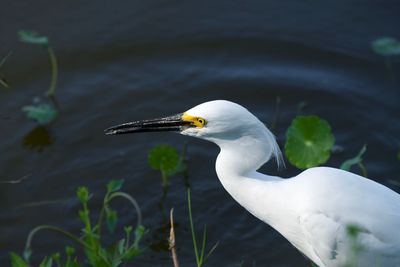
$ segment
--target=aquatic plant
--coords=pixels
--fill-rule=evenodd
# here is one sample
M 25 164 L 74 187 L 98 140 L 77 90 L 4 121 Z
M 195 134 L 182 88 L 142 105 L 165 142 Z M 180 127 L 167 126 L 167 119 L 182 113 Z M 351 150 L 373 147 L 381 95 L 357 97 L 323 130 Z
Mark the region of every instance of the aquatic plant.
M 197 267 L 200 267 L 204 265 L 204 264 L 217 247 L 219 243 L 218 242 L 213 245 L 206 255 L 205 256 L 205 251 L 207 239 L 207 231 L 206 226 L 204 223 L 200 252 L 198 248 L 199 244 L 197 242 L 195 230 L 192 216 L 191 199 L 190 189 L 187 190 L 188 207 L 188 211 L 190 226 L 193 244 L 194 252 L 196 260 Z
M 168 242 L 170 251 L 171 251 L 173 263 L 174 267 L 180 267 L 179 262 L 177 254 L 175 238 L 175 233 L 174 224 L 173 213 L 174 209 L 172 208 L 171 207 L 170 214 L 170 232 Z
M 341 164 L 340 169 L 347 170 L 345 171 L 350 171 L 351 167 L 355 165 L 359 165 L 357 166 L 361 169 L 363 177 L 367 177 L 367 171 L 362 161 L 363 160 L 362 157 L 366 151 L 367 148 L 366 145 L 364 145 L 358 154 L 353 158 L 347 160 Z
M 128 194 L 120 191 L 123 184 L 123 180 L 112 180 L 107 185 L 107 191 L 104 198 L 102 208 L 97 223 L 93 224 L 88 204 L 91 197 L 90 193 L 86 187 L 79 187 L 76 194 L 83 208 L 79 212 L 79 218 L 83 222 L 84 226 L 80 237 L 61 228 L 49 225 L 42 225 L 33 229 L 28 236 L 24 252 L 22 257 L 15 252 L 10 253 L 11 263 L 12 267 L 27 267 L 31 265 L 30 261 L 32 253 L 32 243 L 33 239 L 39 231 L 46 230 L 52 231 L 60 234 L 77 243 L 83 250 L 85 254 L 85 258 L 81 260 L 75 255 L 75 248 L 70 246 L 66 246 L 65 251 L 65 258 L 63 262 L 61 258 L 61 253 L 58 252 L 44 258 L 39 265 L 41 267 L 52 267 L 54 264 L 58 267 L 79 267 L 83 266 L 102 267 L 117 267 L 130 261 L 142 253 L 143 249 L 139 245 L 140 241 L 147 231 L 142 225 L 141 220 L 141 213 L 138 205 L 134 199 Z M 122 198 L 127 200 L 134 208 L 137 214 L 137 223 L 135 229 L 129 225 L 124 227 L 125 236 L 121 239 L 116 241 L 107 248 L 103 247 L 102 242 L 102 224 L 106 222 L 110 233 L 114 232 L 117 222 L 117 213 L 110 206 L 110 202 L 116 198 Z
M 334 135 L 332 133 L 331 128 L 328 122 L 314 115 L 309 116 L 298 116 L 293 120 L 286 133 L 285 153 L 290 163 L 300 169 L 304 169 L 320 165 L 326 162 L 330 158 L 330 153 L 335 141 Z
M 391 57 L 400 55 L 400 41 L 394 38 L 390 37 L 382 37 L 373 41 L 371 45 L 373 51 L 378 54 L 385 57 L 385 63 L 387 71 L 388 71 L 391 78 L 394 79 Z
M 58 72 L 58 62 L 55 54 L 53 49 L 50 44 L 48 37 L 39 35 L 39 34 L 33 31 L 20 30 L 18 33 L 19 39 L 22 42 L 29 44 L 38 45 L 46 49 L 48 53 L 50 59 L 52 71 L 51 82 L 48 90 L 45 94 L 50 97 L 54 97 L 57 86 Z
M 148 155 L 148 160 L 149 166 L 155 170 L 160 171 L 162 179 L 162 184 L 165 189 L 169 183 L 169 177 L 176 175 L 185 171 L 187 167 L 185 161 L 185 153 L 186 149 L 184 146 L 183 152 L 181 157 L 176 148 L 169 145 L 158 145 L 151 149 Z
M 400 55 L 400 43 L 397 39 L 390 37 L 382 37 L 377 39 L 372 42 L 372 48 L 374 52 L 380 55 L 385 56 L 395 56 Z
M 51 123 L 58 116 L 57 103 L 55 99 L 55 94 L 57 86 L 58 72 L 58 65 L 56 56 L 53 49 L 50 44 L 48 37 L 39 35 L 38 33 L 31 31 L 24 31 L 22 30 L 18 32 L 19 40 L 22 42 L 35 45 L 38 45 L 46 49 L 48 53 L 50 59 L 52 71 L 52 76 L 49 88 L 46 93 L 46 96 L 51 100 L 51 104 L 41 103 L 40 102 L 25 106 L 21 110 L 26 113 L 27 117 L 36 121 L 41 125 L 45 125 Z
M 26 114 L 27 117 L 36 121 L 41 125 L 46 125 L 52 122 L 58 115 L 58 111 L 54 109 L 54 107 L 48 104 L 44 103 L 37 103 L 39 104 L 24 106 L 22 109 Z

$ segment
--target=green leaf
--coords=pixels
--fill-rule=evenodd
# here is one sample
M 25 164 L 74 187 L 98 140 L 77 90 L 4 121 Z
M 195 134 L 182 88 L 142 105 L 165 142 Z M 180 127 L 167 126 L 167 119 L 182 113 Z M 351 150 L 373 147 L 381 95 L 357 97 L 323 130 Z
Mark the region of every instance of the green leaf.
M 133 229 L 133 227 L 131 226 L 126 226 L 125 225 L 124 230 L 126 234 L 126 235 L 130 235 Z
M 52 122 L 58 116 L 58 112 L 52 105 L 46 104 L 40 104 L 36 105 L 31 105 L 25 106 L 21 109 L 25 112 L 28 118 L 32 119 L 38 122 L 39 124 L 46 125 Z
M 347 160 L 341 164 L 340 169 L 347 170 L 345 171 L 350 171 L 351 167 L 354 165 L 356 165 L 362 163 L 362 157 L 363 155 L 366 151 L 366 146 L 365 144 L 357 155 L 356 157 L 352 158 Z
M 45 257 L 41 263 L 40 263 L 39 267 L 52 267 L 53 263 L 53 259 L 50 257 Z
M 121 239 L 117 244 L 117 248 L 116 248 L 119 255 L 122 255 L 124 253 L 125 247 L 125 239 Z
M 117 223 L 118 219 L 117 212 L 108 207 L 108 208 L 105 209 L 106 215 L 106 220 L 108 228 L 111 233 L 115 230 Z
M 107 192 L 109 193 L 113 192 L 118 191 L 122 188 L 124 181 L 123 179 L 119 180 L 111 180 L 107 185 Z
M 88 202 L 89 198 L 89 192 L 87 187 L 80 187 L 77 189 L 77 193 L 76 193 L 78 198 L 82 204 L 84 204 Z
M 58 252 L 54 253 L 53 252 L 52 256 L 51 256 L 54 261 L 59 261 L 61 258 L 61 254 Z
M 10 253 L 11 262 L 11 266 L 14 267 L 29 267 L 29 264 L 21 257 L 17 254 L 13 252 Z
M 372 48 L 374 52 L 380 55 L 387 56 L 391 56 L 400 55 L 400 43 L 397 39 L 389 37 L 382 37 L 378 39 L 377 39 L 372 42 Z
M 147 232 L 146 228 L 142 225 L 140 225 L 136 227 L 134 235 L 134 241 L 133 246 L 137 248 L 139 247 L 139 243 L 143 237 Z
M 38 33 L 31 31 L 20 30 L 18 33 L 19 39 L 22 43 L 23 42 L 31 44 L 40 45 L 44 47 L 48 47 L 49 43 L 48 38 L 45 36 L 40 36 Z
M 72 256 L 75 252 L 75 248 L 71 246 L 66 246 L 65 248 L 65 252 L 67 256 Z
M 148 160 L 149 164 L 153 169 L 163 171 L 168 174 L 168 173 L 172 172 L 178 167 L 179 161 L 179 155 L 176 149 L 168 145 L 161 145 L 153 148 L 150 152 L 148 156 Z
M 87 210 L 79 210 L 78 213 L 80 218 L 85 225 L 88 225 L 89 211 Z
M 290 163 L 299 168 L 304 169 L 320 165 L 324 163 L 329 159 L 331 148 L 333 147 L 335 139 L 331 131 L 331 128 L 327 121 L 321 119 L 317 116 L 311 115 L 313 116 L 297 116 L 292 122 L 286 133 L 285 153 Z
M 141 254 L 142 251 L 138 248 L 131 246 L 133 247 L 131 247 L 124 253 L 123 258 L 126 260 L 130 260 L 137 256 Z

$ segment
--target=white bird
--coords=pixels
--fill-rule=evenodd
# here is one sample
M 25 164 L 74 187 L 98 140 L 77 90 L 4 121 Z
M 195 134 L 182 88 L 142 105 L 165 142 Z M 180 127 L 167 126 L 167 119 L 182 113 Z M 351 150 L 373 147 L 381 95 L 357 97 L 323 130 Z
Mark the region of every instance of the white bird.
M 157 119 L 132 122 L 115 126 L 105 130 L 106 134 L 121 134 L 139 132 L 164 131 L 178 131 L 182 134 L 207 140 L 216 143 L 221 149 L 216 161 L 216 171 L 219 179 L 223 186 L 235 200 L 252 214 L 275 229 L 286 238 L 289 242 L 320 267 L 353 266 L 400 266 L 400 195 L 388 188 L 371 180 L 343 170 L 327 167 L 317 167 L 308 169 L 294 177 L 286 179 L 257 172 L 258 169 L 272 157 L 276 158 L 278 163 L 282 162 L 281 152 L 273 134 L 268 130 L 266 126 L 245 108 L 235 103 L 223 100 L 215 100 L 198 105 L 181 114 Z M 356 227 L 358 235 L 355 239 L 347 231 L 349 226 Z

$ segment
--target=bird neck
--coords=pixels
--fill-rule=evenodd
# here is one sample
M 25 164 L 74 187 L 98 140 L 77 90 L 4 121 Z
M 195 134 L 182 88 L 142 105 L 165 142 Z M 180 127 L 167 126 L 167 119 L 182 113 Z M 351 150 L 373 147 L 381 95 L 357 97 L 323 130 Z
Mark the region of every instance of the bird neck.
M 220 152 L 217 159 L 216 166 L 217 173 L 234 176 L 245 176 L 256 171 L 270 159 L 273 153 L 274 147 L 270 142 L 274 142 L 277 145 L 274 138 L 265 134 L 258 134 L 257 136 L 247 135 L 241 137 L 233 140 L 213 140 L 220 148 Z
M 284 182 L 286 180 L 279 177 L 262 174 L 256 170 L 267 162 L 273 153 L 269 143 L 264 140 L 251 138 L 249 141 L 245 139 L 230 141 L 235 143 L 229 143 L 223 142 L 218 144 L 221 150 L 217 158 L 216 165 L 216 169 L 218 177 L 224 187 L 234 199 L 251 213 L 258 218 L 269 224 L 277 230 L 281 230 L 278 224 L 284 221 L 282 216 L 286 215 L 285 208 L 282 203 L 286 193 Z M 281 223 L 281 227 L 285 224 Z

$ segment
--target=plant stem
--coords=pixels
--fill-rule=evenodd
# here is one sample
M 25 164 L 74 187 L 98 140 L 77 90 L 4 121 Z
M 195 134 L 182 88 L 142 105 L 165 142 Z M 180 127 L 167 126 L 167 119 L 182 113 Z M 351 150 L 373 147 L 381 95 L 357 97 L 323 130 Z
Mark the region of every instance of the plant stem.
M 361 162 L 359 163 L 358 164 L 358 165 L 361 170 L 363 176 L 366 177 L 367 177 L 367 171 L 363 163 Z
M 54 51 L 51 46 L 48 46 L 48 49 L 47 49 L 50 59 L 52 71 L 52 77 L 49 89 L 46 93 L 47 96 L 50 97 L 54 97 L 55 95 L 56 88 L 57 84 L 58 72 L 58 66 L 57 59 L 55 55 Z
M 97 234 L 99 237 L 100 239 L 101 235 L 102 225 L 104 219 L 105 207 L 107 205 L 108 199 L 109 194 L 107 193 L 104 198 L 103 203 L 99 216 L 97 224 Z
M 29 234 L 26 243 L 25 248 L 26 252 L 30 250 L 32 241 L 34 236 L 38 231 L 43 230 L 48 230 L 52 231 L 57 232 L 67 237 L 81 245 L 83 247 L 92 251 L 96 253 L 96 255 L 102 259 L 108 266 L 112 267 L 104 256 L 98 253 L 99 252 L 76 236 L 60 228 L 54 226 L 48 225 L 42 225 L 33 229 Z M 28 262 L 28 259 L 24 259 L 27 260 Z
M 128 194 L 123 192 L 115 192 L 109 195 L 108 202 L 117 197 L 125 198 L 127 200 L 132 204 L 136 211 L 138 217 L 137 220 L 137 227 L 141 225 L 142 225 L 142 216 L 140 208 L 138 204 L 135 199 Z
M 161 171 L 162 179 L 162 184 L 163 188 L 164 188 L 168 187 L 169 181 L 168 175 L 167 174 L 162 167 Z
M 191 231 L 193 244 L 194 250 L 195 255 L 196 259 L 197 266 L 200 267 L 201 265 L 200 259 L 198 253 L 197 243 L 195 233 L 193 221 L 192 216 L 191 202 L 191 198 L 190 189 L 187 190 L 188 198 L 188 203 L 189 219 Z
M 89 249 L 93 249 L 92 248 L 79 238 L 73 234 L 70 233 L 60 228 L 54 226 L 48 225 L 42 225 L 33 229 L 29 234 L 27 239 L 25 248 L 28 249 L 30 249 L 33 238 L 36 233 L 42 230 L 49 230 L 57 232 L 62 234 L 73 240 L 84 247 Z
M 174 225 L 173 216 L 173 208 L 171 208 L 170 213 L 170 228 L 169 245 L 169 249 L 171 250 L 174 267 L 179 267 L 179 263 L 176 250 L 175 239 Z

